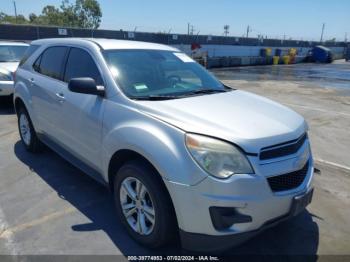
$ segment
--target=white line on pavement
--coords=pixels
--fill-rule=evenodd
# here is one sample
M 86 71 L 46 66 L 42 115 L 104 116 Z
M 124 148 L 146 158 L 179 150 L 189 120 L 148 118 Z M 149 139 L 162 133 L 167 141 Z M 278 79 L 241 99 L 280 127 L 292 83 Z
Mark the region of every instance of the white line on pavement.
M 0 208 L 0 239 L 4 240 L 4 243 L 5 247 L 9 253 L 9 255 L 18 255 L 18 249 L 15 242 L 13 238 L 13 235 L 11 231 L 7 231 L 8 225 L 5 219 L 5 217 L 2 210 Z
M 317 162 L 323 163 L 329 165 L 343 169 L 348 170 L 346 171 L 350 171 L 350 167 L 336 163 L 329 161 L 321 159 L 314 158 L 316 159 L 313 159 Z
M 32 221 L 21 224 L 16 226 L 10 227 L 6 224 L 4 219 L 1 219 L 1 209 L 0 212 L 0 240 L 3 239 L 8 239 L 14 234 L 35 226 L 37 226 L 64 216 L 72 213 L 78 210 L 75 207 L 71 206 L 62 210 L 51 213 L 43 216 Z M 97 199 L 95 200 L 90 202 L 83 206 L 83 209 L 101 202 L 101 199 Z M 4 225 L 2 230 L 1 228 L 2 224 Z
M 341 112 L 331 111 L 333 110 L 328 110 L 320 108 L 311 107 L 300 105 L 288 103 L 283 103 L 283 104 L 294 107 L 298 107 L 310 110 L 321 111 L 319 112 L 330 113 L 337 114 L 350 117 L 350 113 Z

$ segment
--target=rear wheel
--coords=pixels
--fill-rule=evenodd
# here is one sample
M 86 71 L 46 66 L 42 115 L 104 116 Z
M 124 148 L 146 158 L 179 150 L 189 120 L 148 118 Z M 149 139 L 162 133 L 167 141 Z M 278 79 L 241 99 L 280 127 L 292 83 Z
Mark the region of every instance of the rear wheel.
M 37 136 L 28 113 L 25 108 L 21 107 L 18 111 L 18 127 L 21 139 L 22 142 L 28 151 L 35 153 L 41 150 L 41 143 Z
M 174 238 L 174 233 L 176 233 L 176 220 L 171 201 L 166 190 L 159 177 L 151 167 L 146 163 L 137 160 L 129 162 L 120 168 L 114 180 L 114 197 L 118 215 L 123 224 L 132 238 L 138 242 L 148 247 L 154 248 L 162 246 L 168 243 L 170 239 Z

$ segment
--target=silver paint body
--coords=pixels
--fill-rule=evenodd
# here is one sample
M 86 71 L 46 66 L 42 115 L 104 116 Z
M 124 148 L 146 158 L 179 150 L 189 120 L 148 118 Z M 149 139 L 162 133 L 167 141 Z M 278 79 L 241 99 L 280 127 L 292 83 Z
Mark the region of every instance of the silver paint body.
M 20 98 L 24 101 L 37 133 L 48 137 L 65 150 L 99 173 L 103 181 L 108 182 L 108 169 L 112 156 L 120 150 L 126 149 L 134 151 L 148 159 L 161 175 L 169 192 L 174 205 L 179 226 L 183 231 L 212 235 L 234 234 L 257 229 L 266 222 L 289 212 L 293 197 L 304 193 L 312 187 L 313 163 L 308 139 L 296 154 L 261 162 L 257 156 L 247 156 L 256 173 L 235 175 L 223 181 L 207 174 L 192 158 L 185 145 L 185 133 L 189 132 L 207 135 L 231 142 L 239 146 L 246 152 L 258 154 L 261 148 L 296 139 L 307 131 L 307 125 L 303 117 L 286 107 L 265 98 L 246 92 L 237 90 L 230 92 L 163 101 L 137 101 L 127 98 L 116 84 L 101 53 L 101 49 L 145 49 L 179 51 L 174 48 L 162 45 L 141 42 L 99 39 L 50 39 L 34 41 L 33 44 L 41 46 L 17 72 L 14 99 Z M 88 51 L 95 61 L 104 80 L 106 92 L 105 97 L 72 93 L 67 88 L 67 84 L 39 74 L 32 69 L 32 65 L 36 59 L 47 47 L 58 45 L 78 47 Z M 303 184 L 295 189 L 279 193 L 272 193 L 265 177 L 283 174 L 300 169 L 300 160 L 305 158 L 305 154 L 309 154 L 309 171 Z M 240 213 L 252 216 L 253 222 L 234 225 L 225 231 L 218 231 L 213 227 L 209 213 L 209 206 L 236 207 Z M 64 99 L 57 98 L 56 93 L 63 93 Z

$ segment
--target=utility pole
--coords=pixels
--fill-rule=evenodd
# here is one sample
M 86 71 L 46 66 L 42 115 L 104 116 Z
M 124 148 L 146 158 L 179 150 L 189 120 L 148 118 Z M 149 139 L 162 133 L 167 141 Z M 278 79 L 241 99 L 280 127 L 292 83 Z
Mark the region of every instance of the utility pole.
M 248 38 L 250 30 L 251 30 L 249 25 L 248 24 L 246 34 L 246 38 Z
M 194 26 L 192 25 L 190 25 L 190 35 L 193 35 L 194 33 Z
M 190 35 L 190 23 L 188 23 L 188 35 Z
M 14 7 L 15 17 L 15 21 L 17 25 L 17 14 L 16 3 L 17 2 L 13 1 Z
M 323 38 L 325 26 L 325 23 L 323 23 L 322 27 L 322 31 L 321 35 L 320 42 L 323 42 Z
M 345 34 L 344 42 L 347 43 L 347 31 Z
M 227 36 L 229 35 L 229 30 L 230 26 L 228 25 L 224 25 L 224 35 Z

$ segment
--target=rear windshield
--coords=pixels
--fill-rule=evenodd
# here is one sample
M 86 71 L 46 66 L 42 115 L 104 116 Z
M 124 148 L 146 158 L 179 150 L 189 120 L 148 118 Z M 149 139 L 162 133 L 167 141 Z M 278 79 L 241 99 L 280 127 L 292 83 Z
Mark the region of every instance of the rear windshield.
M 24 54 L 28 47 L 26 46 L 18 46 L 4 45 L 0 45 L 0 62 L 19 62 L 22 58 Z

